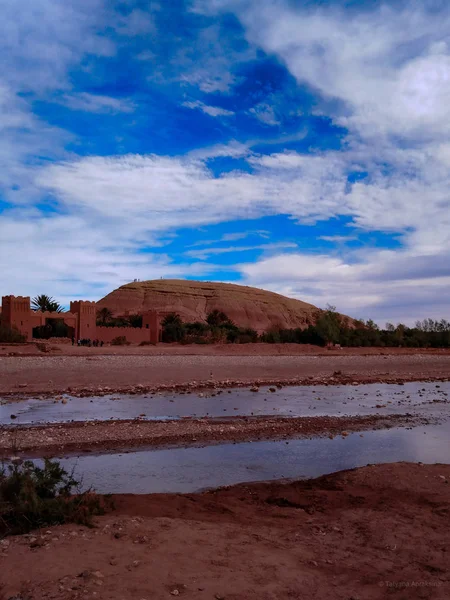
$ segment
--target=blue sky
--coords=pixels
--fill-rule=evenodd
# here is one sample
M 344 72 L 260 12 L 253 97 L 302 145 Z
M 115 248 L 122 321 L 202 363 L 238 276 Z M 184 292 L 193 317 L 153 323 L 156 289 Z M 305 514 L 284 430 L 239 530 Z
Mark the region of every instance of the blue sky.
M 425 317 L 449 317 L 450 267 L 450 7 L 439 0 L 422 2 L 249 0 L 172 0 L 167 2 L 128 0 L 23 0 L 20 11 L 8 0 L 2 0 L 0 94 L 0 293 L 29 294 L 50 293 L 66 304 L 74 298 L 97 299 L 130 280 L 175 277 L 239 282 L 275 291 L 322 306 L 330 303 L 351 316 L 406 323 Z

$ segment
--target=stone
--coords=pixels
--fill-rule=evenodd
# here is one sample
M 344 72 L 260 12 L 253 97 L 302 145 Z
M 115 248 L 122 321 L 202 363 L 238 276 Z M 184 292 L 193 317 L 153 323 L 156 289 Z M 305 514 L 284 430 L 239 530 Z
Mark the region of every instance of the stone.
M 97 570 L 97 571 L 92 572 L 92 576 L 99 579 L 103 579 L 104 577 L 103 573 L 102 572 Z

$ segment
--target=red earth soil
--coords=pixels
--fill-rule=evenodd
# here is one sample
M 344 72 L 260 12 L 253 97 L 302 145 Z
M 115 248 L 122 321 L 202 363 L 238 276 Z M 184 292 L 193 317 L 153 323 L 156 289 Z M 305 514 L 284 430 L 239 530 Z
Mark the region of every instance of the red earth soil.
M 361 468 L 306 481 L 241 485 L 200 494 L 177 495 L 117 496 L 115 512 L 97 519 L 94 530 L 72 525 L 46 528 L 26 536 L 11 537 L 0 541 L 0 599 L 5 600 L 74 600 L 88 598 L 99 600 L 163 600 L 178 596 L 185 599 L 216 600 L 382 600 L 448 600 L 450 596 L 450 534 L 448 526 L 450 506 L 450 466 L 400 463 Z

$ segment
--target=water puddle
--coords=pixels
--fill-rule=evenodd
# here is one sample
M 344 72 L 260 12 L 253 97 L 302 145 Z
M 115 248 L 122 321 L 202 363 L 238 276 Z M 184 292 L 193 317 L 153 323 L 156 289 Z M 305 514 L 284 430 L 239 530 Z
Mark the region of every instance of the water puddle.
M 189 417 L 264 416 L 288 416 L 392 414 L 407 412 L 432 416 L 450 411 L 450 382 L 434 383 L 413 382 L 402 385 L 376 384 L 353 386 L 301 386 L 287 387 L 271 392 L 269 386 L 261 387 L 259 392 L 252 392 L 247 388 L 188 394 L 169 394 L 165 393 L 138 395 L 116 395 L 80 398 L 64 396 L 64 403 L 50 399 L 30 399 L 12 403 L 6 402 L 0 404 L 0 424 L 30 424 L 94 420 L 133 419 L 138 417 L 151 420 Z
M 74 469 L 76 478 L 81 478 L 85 489 L 91 486 L 101 493 L 185 493 L 242 482 L 314 477 L 324 474 L 374 463 L 385 463 L 401 461 L 431 463 L 450 463 L 450 420 L 438 426 L 417 427 L 411 430 L 401 428 L 352 434 L 345 438 L 321 438 L 284 441 L 226 444 L 196 448 L 180 448 L 165 450 L 143 450 L 134 452 L 62 458 L 61 463 L 69 470 Z

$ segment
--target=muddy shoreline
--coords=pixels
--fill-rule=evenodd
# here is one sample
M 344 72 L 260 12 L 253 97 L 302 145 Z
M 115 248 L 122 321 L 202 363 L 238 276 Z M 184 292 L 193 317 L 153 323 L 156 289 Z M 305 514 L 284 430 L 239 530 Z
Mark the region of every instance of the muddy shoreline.
M 125 421 L 93 421 L 30 426 L 5 426 L 0 429 L 0 456 L 6 458 L 16 454 L 26 455 L 53 456 L 63 454 L 80 454 L 88 452 L 104 452 L 147 447 L 159 448 L 197 446 L 229 442 L 239 442 L 301 438 L 317 436 L 328 436 L 347 435 L 351 432 L 397 427 L 410 427 L 430 423 L 429 419 L 408 414 L 381 416 L 376 415 L 345 417 L 326 416 L 308 417 L 232 417 L 225 419 L 193 418 L 167 421 L 144 421 L 137 419 Z

